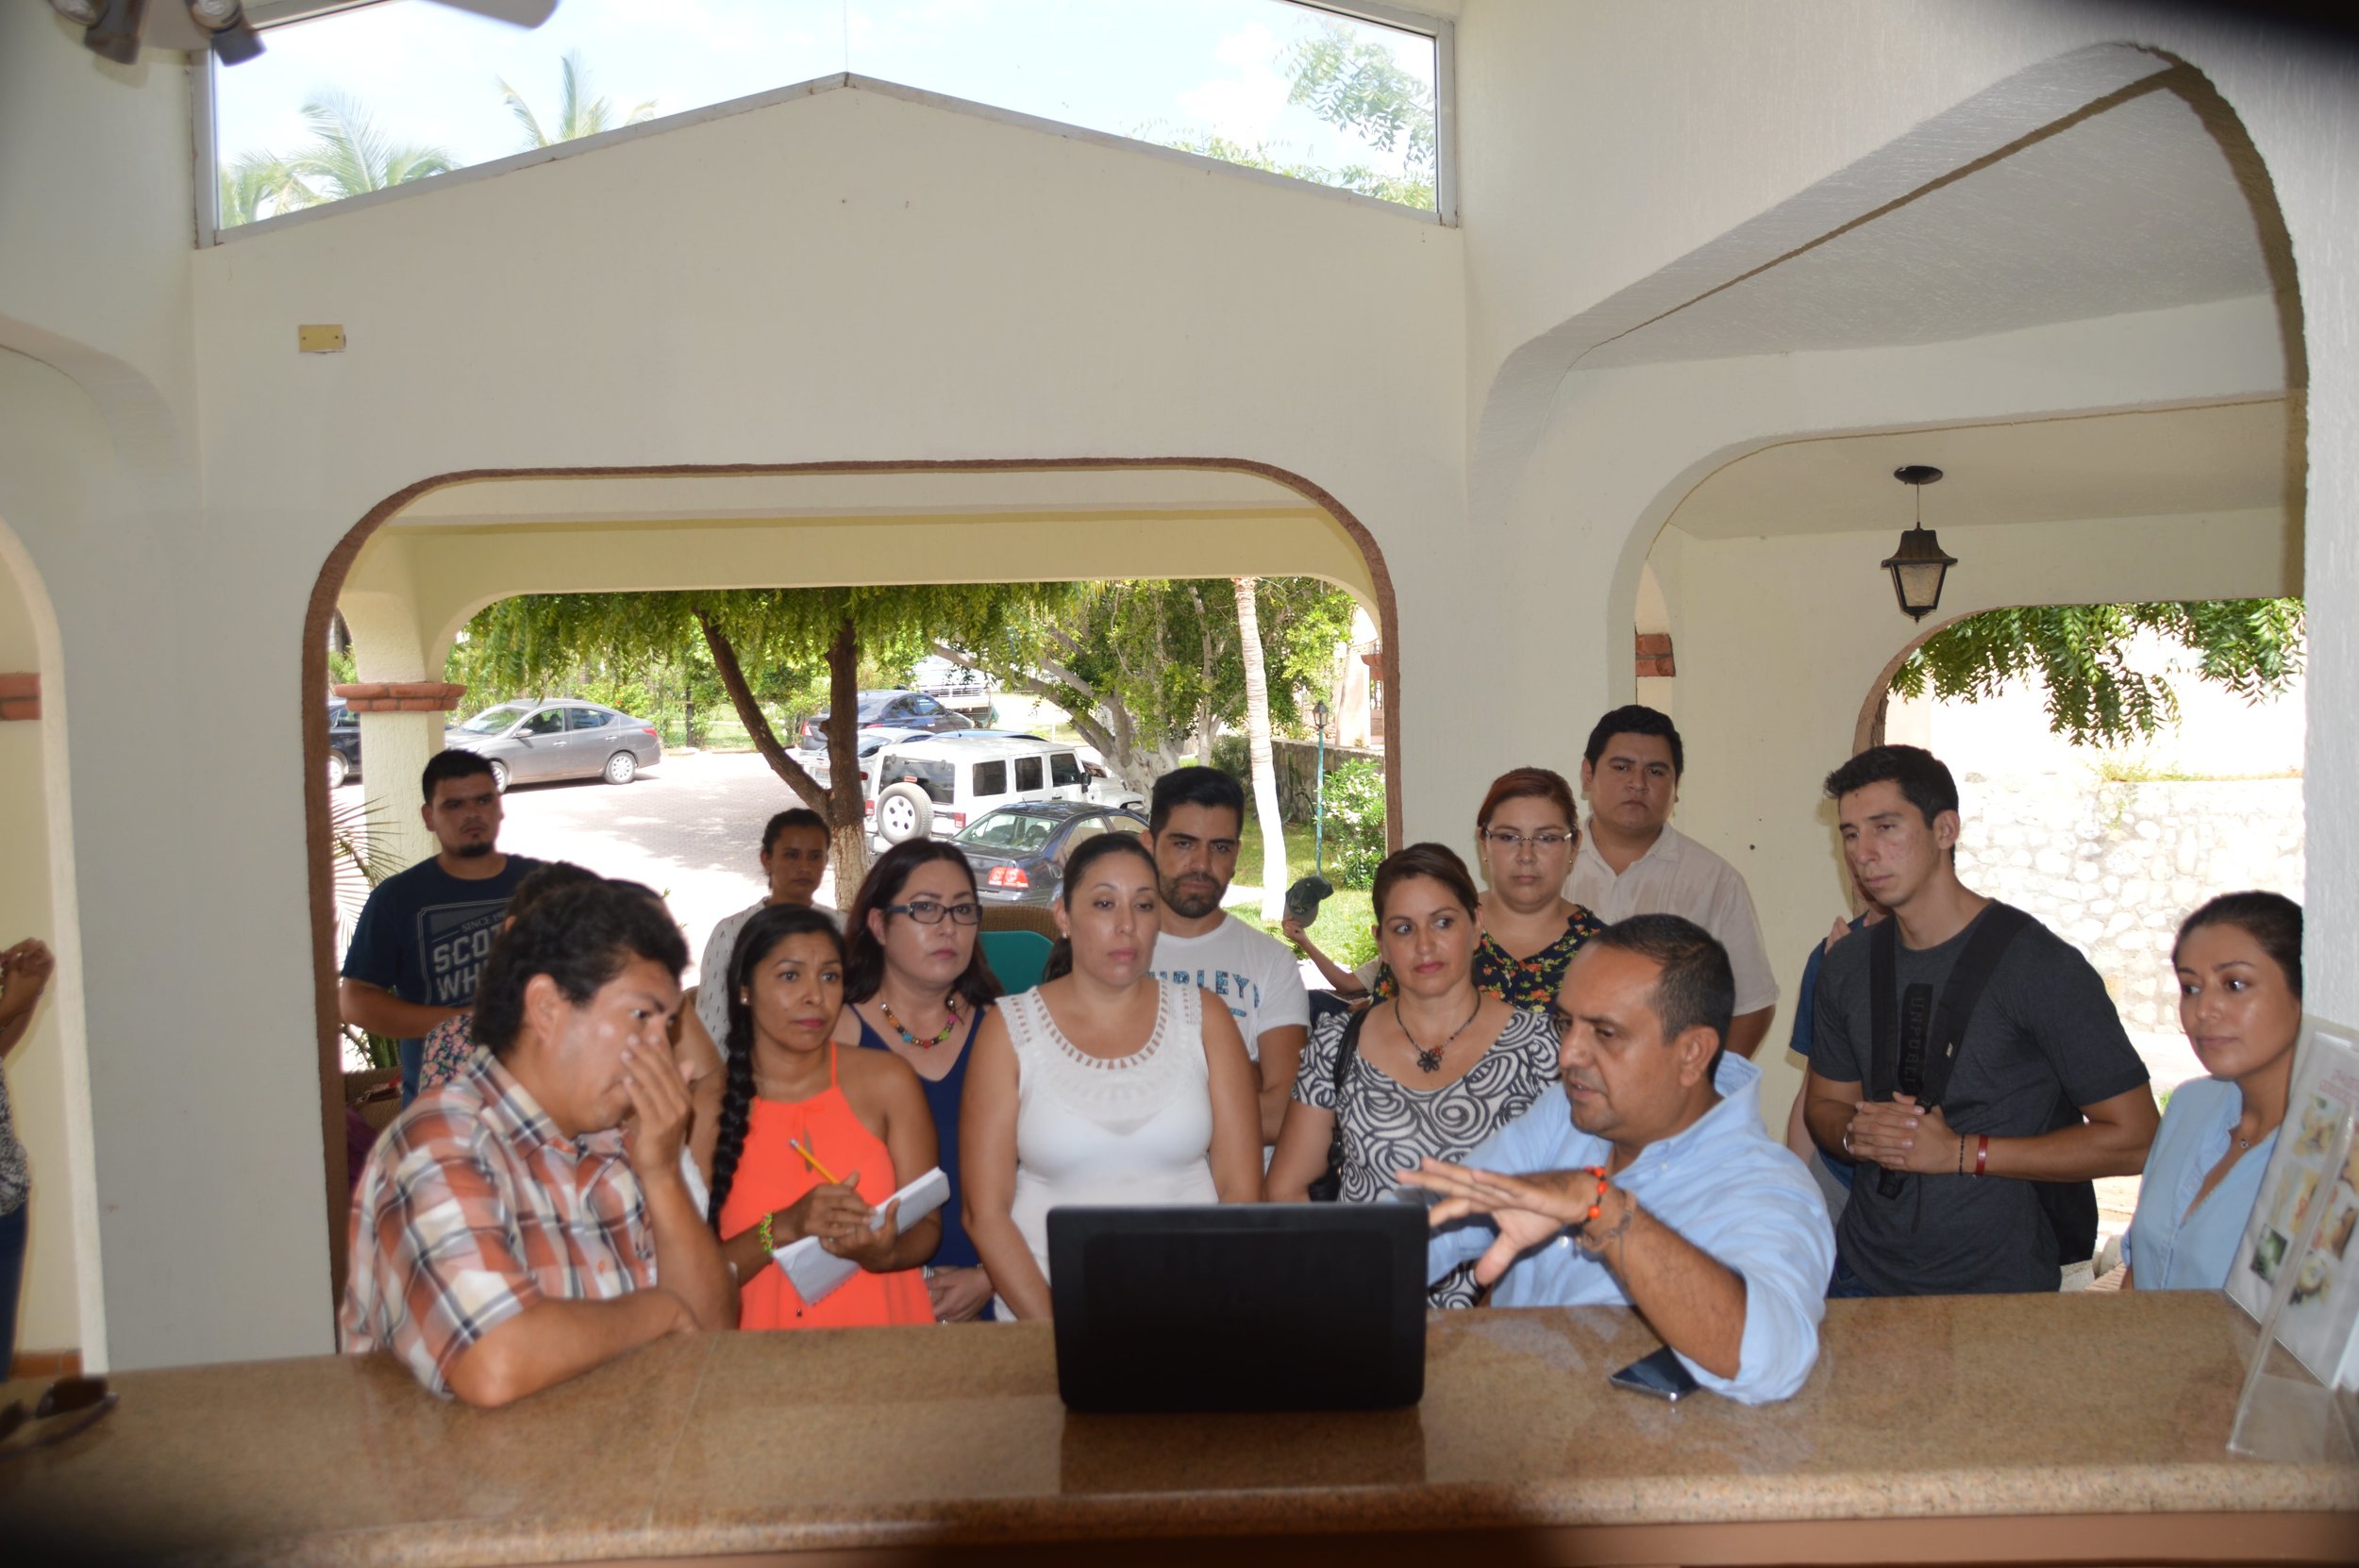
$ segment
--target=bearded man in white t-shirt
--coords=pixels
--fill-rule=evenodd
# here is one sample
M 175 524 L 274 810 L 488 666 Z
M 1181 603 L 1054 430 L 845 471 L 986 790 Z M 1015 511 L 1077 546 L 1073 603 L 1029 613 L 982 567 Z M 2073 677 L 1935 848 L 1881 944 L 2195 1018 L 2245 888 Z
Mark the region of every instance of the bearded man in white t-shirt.
M 1221 770 L 1206 766 L 1177 769 L 1159 777 L 1152 790 L 1146 843 L 1155 859 L 1162 921 L 1151 965 L 1155 974 L 1177 982 L 1199 986 L 1226 1003 L 1256 1065 L 1263 1142 L 1275 1144 L 1308 1034 L 1309 1004 L 1297 959 L 1282 943 L 1223 910 L 1222 902 L 1235 873 L 1246 800 L 1239 781 Z

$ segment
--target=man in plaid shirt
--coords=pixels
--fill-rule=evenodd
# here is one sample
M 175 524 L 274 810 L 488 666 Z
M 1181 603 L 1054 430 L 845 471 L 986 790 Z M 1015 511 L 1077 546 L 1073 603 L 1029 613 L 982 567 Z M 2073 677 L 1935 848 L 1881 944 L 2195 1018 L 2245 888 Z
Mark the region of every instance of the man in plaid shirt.
M 733 1327 L 738 1305 L 727 1264 L 681 1174 L 690 1100 L 666 1036 L 679 1004 L 686 948 L 663 904 L 644 886 L 604 880 L 550 893 L 518 919 L 489 954 L 476 1003 L 474 1037 L 489 1053 L 404 1110 L 375 1146 L 357 1190 L 341 1334 L 345 1352 L 393 1351 L 430 1392 L 497 1407 L 591 1369 L 668 1333 Z

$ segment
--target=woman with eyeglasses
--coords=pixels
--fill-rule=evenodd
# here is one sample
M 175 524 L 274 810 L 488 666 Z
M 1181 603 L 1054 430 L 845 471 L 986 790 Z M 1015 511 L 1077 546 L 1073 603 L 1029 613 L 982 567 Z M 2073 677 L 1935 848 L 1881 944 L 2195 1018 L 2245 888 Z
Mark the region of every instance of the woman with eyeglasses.
M 942 1242 L 925 1274 L 936 1319 L 946 1324 L 991 1316 L 993 1284 L 964 1226 L 961 1209 L 959 1125 L 975 1035 L 1001 991 L 979 941 L 980 909 L 972 867 L 955 844 L 919 838 L 893 847 L 876 861 L 849 909 L 844 1007 L 835 1036 L 844 1044 L 890 1053 L 911 1066 L 922 1088 L 939 1137 L 938 1163 L 951 1181 L 951 1196 L 941 1211 Z
M 1425 842 L 1398 850 L 1380 864 L 1373 883 L 1380 951 L 1397 982 L 1390 996 L 1349 1021 L 1338 1015 L 1320 1019 L 1306 1048 L 1265 1184 L 1270 1201 L 1304 1201 L 1330 1165 L 1341 1201 L 1373 1202 L 1424 1158 L 1457 1161 L 1496 1129 L 1524 1113 L 1558 1077 L 1558 1043 L 1547 1013 L 1515 1006 L 1476 982 L 1479 896 L 1463 860 L 1444 845 Z M 1469 1292 L 1434 1297 L 1445 1305 L 1472 1299 Z
M 1068 859 L 1054 915 L 1061 934 L 1038 988 L 1004 998 L 984 1019 L 976 1038 L 961 1133 L 966 1226 L 998 1292 L 1000 1317 L 1050 1317 L 1047 1213 L 1061 1205 L 1151 1205 L 1259 1201 L 1262 1139 L 1256 1076 L 1230 1010 L 1199 987 L 1159 978 L 1150 970 L 1160 922 L 1156 862 L 1137 836 L 1110 832 L 1086 841 Z
M 835 1038 L 845 976 L 843 939 L 828 912 L 783 903 L 761 909 L 744 927 L 728 963 L 726 1083 L 711 1165 L 708 1217 L 739 1280 L 745 1330 L 932 1324 L 936 1318 L 920 1267 L 936 1252 L 942 1225 L 938 1212 L 903 1224 L 895 1192 L 936 1164 L 935 1129 L 915 1073 L 889 1054 L 843 1048 Z M 807 1237 L 860 1271 L 816 1301 L 803 1297 L 777 1255 Z
M 1476 912 L 1479 932 L 1473 957 L 1474 985 L 1518 1007 L 1545 1011 L 1552 1004 L 1575 953 L 1604 926 L 1592 911 L 1562 895 L 1580 844 L 1576 801 L 1567 780 L 1550 769 L 1524 766 L 1495 779 L 1479 809 L 1476 826 L 1481 862 L 1487 886 Z M 1379 1004 L 1390 999 L 1398 990 L 1388 967 L 1379 971 L 1372 992 Z

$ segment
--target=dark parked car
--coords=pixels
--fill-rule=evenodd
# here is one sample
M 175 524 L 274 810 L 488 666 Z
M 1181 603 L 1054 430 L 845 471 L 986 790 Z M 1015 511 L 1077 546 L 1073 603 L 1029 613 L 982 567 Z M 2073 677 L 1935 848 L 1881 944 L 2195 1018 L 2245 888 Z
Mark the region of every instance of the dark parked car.
M 976 875 L 980 898 L 987 903 L 1047 905 L 1057 894 L 1064 863 L 1073 849 L 1087 839 L 1111 831 L 1144 835 L 1149 824 L 1139 812 L 1083 801 L 1050 800 L 1014 805 L 995 809 L 967 826 L 951 841 L 964 852 Z
M 889 727 L 931 733 L 975 728 L 972 721 L 923 694 L 904 689 L 860 692 L 855 713 L 857 728 Z M 826 742 L 823 726 L 832 709 L 822 709 L 805 720 L 798 734 L 798 745 L 804 749 L 824 749 Z
M 540 701 L 519 700 L 485 709 L 460 726 L 445 728 L 444 745 L 477 752 L 490 759 L 496 785 L 504 791 L 510 783 L 571 777 L 602 777 L 610 784 L 628 784 L 642 769 L 659 764 L 662 754 L 660 734 L 653 723 L 591 703 L 575 700 Z
M 328 782 L 331 789 L 339 787 L 359 773 L 360 742 L 359 718 L 341 698 L 330 698 L 328 708 Z

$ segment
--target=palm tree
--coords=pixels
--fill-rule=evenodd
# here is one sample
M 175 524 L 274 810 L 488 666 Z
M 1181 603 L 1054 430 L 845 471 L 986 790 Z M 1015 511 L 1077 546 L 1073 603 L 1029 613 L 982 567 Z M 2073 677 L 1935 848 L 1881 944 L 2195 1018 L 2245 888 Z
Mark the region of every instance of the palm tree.
M 1257 578 L 1243 576 L 1233 579 L 1245 688 L 1251 791 L 1263 845 L 1262 918 L 1274 924 L 1282 914 L 1288 866 L 1272 753 L 1269 696 L 1265 656 L 1261 637 L 1257 599 Z
M 614 127 L 612 105 L 605 97 L 591 98 L 588 74 L 577 50 L 562 57 L 560 108 L 553 130 L 545 127 L 521 94 L 502 78 L 499 82 L 504 100 L 525 129 L 527 149 L 593 136 Z M 621 124 L 636 125 L 654 117 L 655 101 L 651 99 L 637 106 Z
M 291 175 L 291 190 L 279 205 L 305 206 L 343 199 L 453 170 L 458 164 L 443 148 L 391 142 L 357 103 L 339 95 L 326 95 L 304 104 L 302 112 L 316 138 L 310 145 L 284 160 Z
M 226 229 L 310 204 L 309 192 L 303 192 L 293 174 L 280 158 L 265 153 L 248 153 L 218 171 L 218 225 Z

